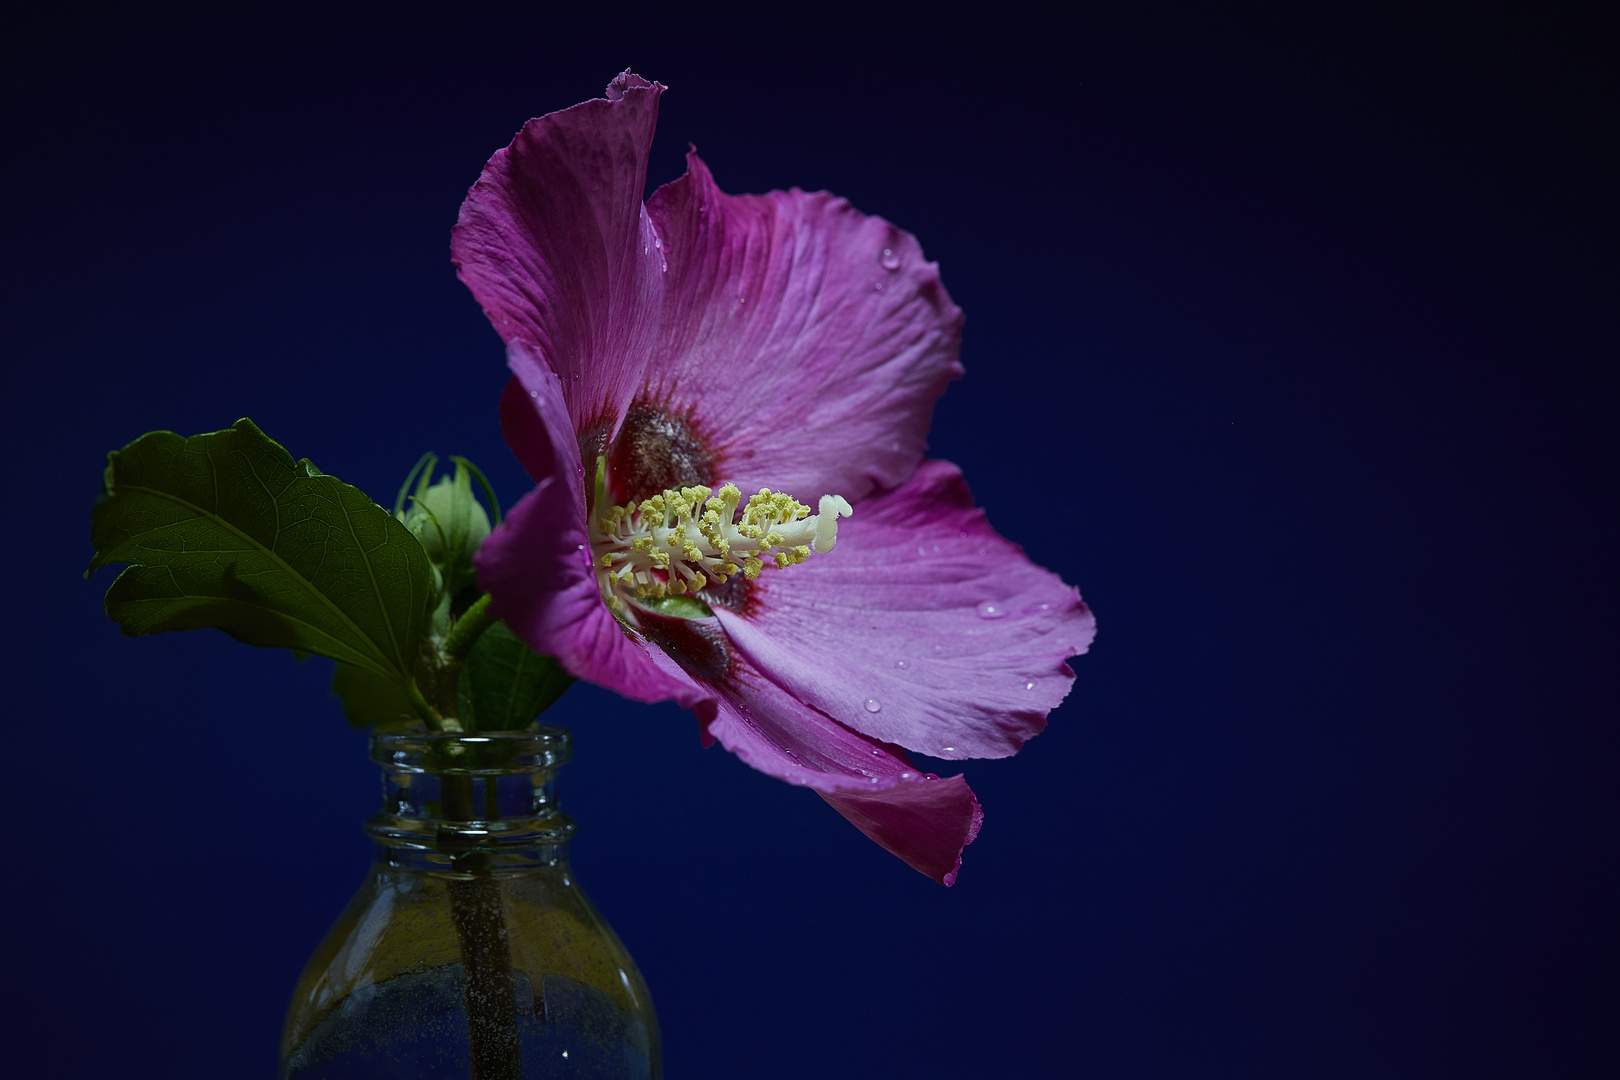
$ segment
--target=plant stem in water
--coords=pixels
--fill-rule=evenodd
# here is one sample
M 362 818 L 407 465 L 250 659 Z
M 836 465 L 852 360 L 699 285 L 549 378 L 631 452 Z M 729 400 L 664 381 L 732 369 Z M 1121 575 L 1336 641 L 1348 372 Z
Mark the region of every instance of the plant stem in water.
M 471 875 L 468 879 L 451 879 L 448 884 L 451 913 L 462 955 L 471 1080 L 521 1080 L 521 1054 L 518 1040 L 515 993 L 511 973 L 511 958 L 498 879 L 493 876 L 486 853 L 470 851 L 455 858 L 456 869 Z M 441 778 L 444 816 L 451 821 L 480 821 L 471 776 L 445 776 Z
M 470 1072 L 472 1080 L 521 1080 L 521 1056 L 517 1033 L 515 997 L 510 968 L 510 955 L 498 881 L 486 872 L 465 880 L 449 881 L 451 909 L 463 960 L 469 1043 Z

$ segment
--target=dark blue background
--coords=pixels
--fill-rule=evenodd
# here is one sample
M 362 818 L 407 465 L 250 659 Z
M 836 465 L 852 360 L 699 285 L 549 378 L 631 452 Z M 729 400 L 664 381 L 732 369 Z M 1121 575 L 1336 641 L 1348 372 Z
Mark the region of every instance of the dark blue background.
M 575 730 L 578 758 L 562 776 L 580 876 L 641 963 L 659 1005 L 669 1077 L 1484 1077 L 1616 1075 L 1614 494 L 1614 25 L 1593 11 L 1452 6 L 1281 16 L 1151 7 L 1057 24 L 1018 10 L 602 8 L 598 21 L 533 6 L 242 15 L 76 8 L 3 26 L 6 552 L 16 602 L 8 627 L 5 1057 L 54 1076 L 269 1076 L 286 998 L 303 961 L 363 874 L 375 773 L 326 688 L 328 669 L 203 633 L 124 641 L 99 609 L 110 572 L 84 585 L 89 511 L 106 451 L 154 427 L 195 434 L 250 415 L 290 449 L 386 501 L 422 449 L 473 456 L 510 501 L 526 489 L 495 424 L 503 354 L 448 262 L 447 234 L 467 185 L 526 118 L 593 96 L 625 65 L 668 84 L 650 180 L 673 179 L 690 139 L 729 191 L 826 187 L 916 233 L 965 312 L 965 378 L 938 405 L 932 452 L 958 462 L 999 528 L 1084 591 L 1101 631 L 1052 727 L 1014 760 L 966 764 L 987 816 L 955 889 L 939 888 L 862 838 L 819 800 L 700 747 L 691 717 L 576 687 L 549 717 Z

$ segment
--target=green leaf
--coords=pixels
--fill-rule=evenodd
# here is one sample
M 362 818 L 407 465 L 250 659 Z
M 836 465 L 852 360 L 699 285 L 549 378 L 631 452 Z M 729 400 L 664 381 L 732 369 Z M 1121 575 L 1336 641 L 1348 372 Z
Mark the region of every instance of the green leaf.
M 428 557 L 408 530 L 362 492 L 292 457 L 245 418 L 228 430 L 184 438 L 171 432 L 152 432 L 109 456 L 102 497 L 93 511 L 92 542 L 97 550 L 86 575 L 109 563 L 130 563 L 107 592 L 105 608 L 127 636 L 214 627 L 247 644 L 318 654 L 403 684 L 409 678 L 429 616 L 427 606 L 433 587 Z
M 513 634 L 503 623 L 496 622 L 483 632 L 469 652 L 461 681 L 461 718 L 470 730 L 491 731 L 523 729 L 558 699 L 575 681 L 555 659 L 537 654 Z
M 354 727 L 361 727 L 418 719 L 418 713 L 411 699 L 401 684 L 394 679 L 339 662 L 334 669 L 331 691 L 340 698 L 346 718 Z

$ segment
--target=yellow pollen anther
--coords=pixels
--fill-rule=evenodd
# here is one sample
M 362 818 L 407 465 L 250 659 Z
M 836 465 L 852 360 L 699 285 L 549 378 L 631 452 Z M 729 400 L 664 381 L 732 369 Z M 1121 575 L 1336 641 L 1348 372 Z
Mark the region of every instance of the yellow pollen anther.
M 596 519 L 592 548 L 600 586 L 612 610 L 622 611 L 625 598 L 643 599 L 697 593 L 738 573 L 754 581 L 767 566 L 783 569 L 802 563 L 813 553 L 829 553 L 836 542 L 837 519 L 852 515 L 848 502 L 836 495 L 822 496 L 816 513 L 785 494 L 762 489 L 742 504 L 741 492 L 728 483 L 716 491 L 701 485 L 668 490 L 636 503 L 600 509 Z

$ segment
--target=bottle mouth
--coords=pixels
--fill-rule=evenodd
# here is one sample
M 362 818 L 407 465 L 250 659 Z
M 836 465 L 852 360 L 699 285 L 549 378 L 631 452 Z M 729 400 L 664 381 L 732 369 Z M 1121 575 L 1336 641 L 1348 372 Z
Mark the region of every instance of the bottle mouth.
M 518 731 L 458 733 L 428 731 L 420 722 L 375 730 L 370 739 L 371 758 L 387 772 L 444 776 L 485 776 L 520 775 L 554 771 L 571 759 L 571 735 L 565 728 L 537 725 Z
M 366 830 L 378 844 L 378 857 L 394 865 L 439 872 L 555 864 L 562 857 L 576 824 L 558 808 L 555 790 L 556 771 L 570 758 L 571 740 L 567 730 L 537 725 L 521 731 L 464 733 L 430 732 L 418 724 L 375 731 L 371 739 L 371 757 L 382 768 L 383 802 L 381 810 L 367 821 Z

